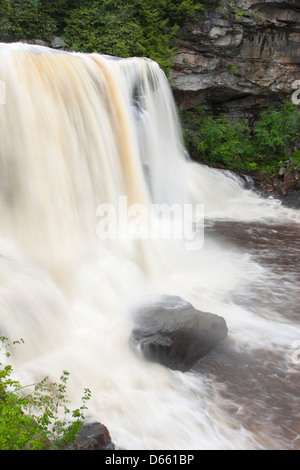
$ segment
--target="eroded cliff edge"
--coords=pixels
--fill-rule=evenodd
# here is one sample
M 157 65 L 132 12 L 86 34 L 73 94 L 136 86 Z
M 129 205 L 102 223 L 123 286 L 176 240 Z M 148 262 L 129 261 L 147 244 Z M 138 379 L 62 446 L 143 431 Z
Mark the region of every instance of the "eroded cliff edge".
M 176 102 L 180 108 L 185 109 L 200 105 L 208 112 L 213 114 L 226 113 L 234 118 L 245 117 L 249 119 L 255 119 L 261 108 L 268 107 L 291 98 L 293 91 L 292 86 L 295 80 L 300 80 L 300 1 L 264 0 L 221 0 L 213 7 L 207 8 L 192 22 L 185 25 L 179 32 L 181 44 L 180 49 L 175 57 L 170 79 Z

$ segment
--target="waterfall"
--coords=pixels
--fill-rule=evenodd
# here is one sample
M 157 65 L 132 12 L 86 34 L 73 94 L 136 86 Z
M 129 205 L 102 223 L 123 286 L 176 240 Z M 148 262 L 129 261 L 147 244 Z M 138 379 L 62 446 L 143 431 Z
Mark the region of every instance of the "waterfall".
M 2 95 L 0 102 L 0 333 L 12 340 L 23 339 L 25 344 L 16 349 L 13 360 L 21 383 L 32 383 L 46 376 L 56 379 L 64 369 L 70 372 L 70 399 L 76 406 L 85 387 L 91 388 L 92 397 L 88 416 L 107 425 L 115 444 L 126 449 L 213 449 L 256 448 L 260 446 L 250 429 L 236 427 L 235 422 L 223 405 L 222 386 L 202 374 L 174 372 L 159 365 L 145 362 L 131 350 L 128 340 L 132 326 L 131 306 L 146 296 L 159 293 L 180 295 L 197 308 L 225 316 L 230 331 L 229 342 L 233 348 L 285 348 L 300 337 L 295 325 L 288 323 L 282 331 L 282 319 L 268 319 L 268 312 L 261 315 L 234 303 L 234 295 L 265 282 L 266 270 L 248 255 L 205 235 L 205 226 L 215 220 L 261 221 L 299 223 L 299 211 L 285 208 L 276 200 L 262 199 L 252 191 L 246 190 L 238 177 L 191 162 L 184 148 L 178 116 L 167 79 L 156 63 L 144 58 L 119 59 L 93 54 L 58 52 L 44 47 L 21 44 L 0 44 L 0 76 Z M 157 223 L 150 207 L 162 205 L 181 207 L 201 205 L 204 209 L 204 220 L 187 219 L 187 224 L 196 224 L 204 239 L 199 250 L 189 250 L 181 238 L 142 237 L 139 232 L 134 236 L 116 236 L 128 228 L 122 205 L 125 200 L 127 208 L 145 208 L 151 223 Z M 119 231 L 115 236 L 102 236 L 105 225 L 102 216 L 108 208 L 115 209 Z M 138 231 L 145 221 L 139 215 L 139 221 L 133 225 Z

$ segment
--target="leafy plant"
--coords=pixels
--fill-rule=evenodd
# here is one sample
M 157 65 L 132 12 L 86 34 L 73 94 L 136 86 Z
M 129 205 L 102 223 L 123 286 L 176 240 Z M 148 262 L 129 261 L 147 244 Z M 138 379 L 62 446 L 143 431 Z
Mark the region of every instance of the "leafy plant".
M 266 161 L 274 160 L 278 162 L 289 157 L 293 151 L 295 145 L 299 142 L 300 130 L 300 114 L 296 106 L 292 102 L 288 102 L 276 109 L 268 109 L 261 112 L 257 121 L 254 127 L 254 136 L 256 148 L 260 159 Z
M 286 160 L 291 157 L 295 157 L 295 161 L 298 161 L 298 152 L 296 151 L 300 144 L 300 113 L 295 105 L 289 102 L 274 109 L 267 109 L 261 112 L 252 129 L 245 118 L 238 121 L 232 120 L 227 116 L 208 117 L 203 110 L 198 108 L 180 112 L 183 126 L 183 133 L 186 145 L 192 158 L 200 160 L 208 164 L 221 164 L 230 169 L 254 170 L 258 168 L 263 171 L 272 172 L 272 168 L 276 172 L 280 166 L 280 162 Z
M 72 411 L 68 408 L 67 391 L 68 372 L 64 371 L 61 376 L 59 382 L 49 382 L 48 377 L 33 385 L 33 392 L 25 394 L 26 387 L 22 387 L 19 382 L 12 378 L 13 370 L 11 365 L 0 362 L 0 450 L 19 450 L 64 449 L 69 443 L 73 442 L 82 426 L 84 417 L 83 412 L 87 409 L 86 402 L 90 399 L 91 393 L 89 389 L 84 390 L 81 407 Z M 6 358 L 10 357 L 11 346 L 6 337 L 0 337 L 1 351 Z M 63 419 L 59 418 L 62 414 Z
M 233 169 L 233 168 L 246 169 L 249 165 L 253 166 L 254 149 L 250 137 L 250 129 L 246 121 L 241 120 L 237 121 L 232 121 L 224 115 L 217 117 L 206 116 L 202 109 L 188 112 L 188 117 L 184 111 L 182 115 L 182 120 L 184 128 L 184 138 L 192 157 L 199 159 L 208 164 L 222 164 L 228 168 Z
M 209 160 L 212 162 L 221 162 L 229 168 L 245 168 L 251 161 L 252 147 L 249 138 L 249 128 L 244 121 L 231 122 L 229 119 L 224 116 L 219 117 L 214 119 L 210 118 L 206 120 L 201 130 L 202 137 L 203 139 L 198 147 L 199 152 Z

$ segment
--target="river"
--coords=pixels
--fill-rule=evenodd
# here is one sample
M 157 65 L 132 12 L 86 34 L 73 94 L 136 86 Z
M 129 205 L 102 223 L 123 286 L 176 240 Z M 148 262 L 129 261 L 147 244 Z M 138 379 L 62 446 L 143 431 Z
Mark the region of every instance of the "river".
M 283 207 L 277 199 L 266 199 L 245 188 L 242 180 L 230 173 L 209 168 L 190 161 L 184 148 L 176 109 L 166 77 L 153 61 L 135 58 L 122 60 L 95 54 L 56 52 L 44 47 L 19 44 L 0 44 L 0 81 L 5 84 L 0 109 L 0 333 L 12 341 L 23 339 L 25 343 L 15 348 L 12 360 L 16 378 L 25 386 L 47 377 L 56 382 L 64 369 L 70 373 L 68 393 L 72 406 L 79 406 L 84 387 L 92 390 L 86 419 L 99 421 L 106 425 L 116 446 L 122 449 L 295 449 L 299 448 L 299 260 L 300 211 Z M 184 374 L 144 360 L 131 349 L 129 339 L 134 323 L 132 312 L 137 304 L 159 294 L 178 295 L 200 310 L 222 315 L 228 326 L 228 337 L 199 362 L 193 370 Z M 178 215 L 183 207 L 198 208 L 184 220 L 180 219 L 181 237 L 151 237 L 146 229 L 157 226 L 157 219 L 149 209 L 155 205 L 165 209 L 174 204 Z

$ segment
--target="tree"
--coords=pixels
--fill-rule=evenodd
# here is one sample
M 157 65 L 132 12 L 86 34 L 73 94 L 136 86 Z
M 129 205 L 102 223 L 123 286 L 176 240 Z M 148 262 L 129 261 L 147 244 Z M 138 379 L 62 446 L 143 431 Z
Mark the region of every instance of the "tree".
M 11 0 L 1 0 L 0 7 L 0 41 L 4 42 L 9 41 L 13 39 L 13 25 L 12 23 L 13 9 Z
M 172 60 L 177 50 L 178 42 L 177 33 L 186 20 L 192 18 L 203 6 L 196 0 L 146 0 L 141 2 L 140 0 L 133 0 L 136 13 L 137 20 L 141 26 L 143 33 L 142 44 L 145 50 L 145 55 L 158 62 L 167 74 L 172 66 Z
M 40 8 L 39 8 L 43 15 L 53 20 L 59 32 L 62 33 L 66 23 L 65 23 L 70 11 L 70 0 L 40 0 Z
M 159 64 L 167 74 L 172 64 L 172 58 L 175 53 L 174 44 L 178 28 L 177 24 L 171 24 L 165 11 L 162 7 L 162 3 L 165 2 L 149 0 L 145 2 L 142 2 L 138 10 L 138 20 L 141 26 L 143 33 L 141 40 L 141 43 L 145 51 L 144 55 L 159 63 Z
M 86 52 L 97 52 L 121 57 L 138 56 L 145 56 L 157 61 L 167 74 L 170 69 L 177 46 L 177 32 L 187 19 L 194 18 L 195 14 L 202 8 L 202 4 L 195 0 L 85 0 L 1 0 L 3 4 L 0 8 L 0 35 L 4 38 L 10 38 L 12 32 L 15 39 L 41 39 L 49 42 L 53 34 L 61 34 L 71 50 Z
M 88 52 L 96 51 L 100 53 L 123 57 L 136 56 L 145 56 L 157 61 L 167 73 L 172 65 L 172 58 L 176 49 L 176 37 L 179 28 L 186 18 L 192 17 L 201 5 L 195 0 L 130 0 L 97 0 L 92 2 L 87 1 L 82 5 L 70 11 L 70 15 L 66 20 L 66 27 L 64 31 L 65 39 L 70 48 L 74 50 Z
M 77 51 L 92 52 L 96 51 L 100 53 L 123 57 L 128 57 L 134 55 L 140 55 L 144 52 L 140 43 L 142 36 L 142 32 L 140 26 L 135 20 L 133 14 L 133 9 L 128 5 L 111 1 L 98 2 L 73 10 L 68 18 L 65 30 L 65 39 L 70 48 Z
M 32 38 L 48 41 L 55 32 L 56 28 L 55 21 L 42 11 L 40 0 L 14 0 L 13 5 L 13 18 L 12 18 L 14 33 L 17 39 L 34 39 Z

